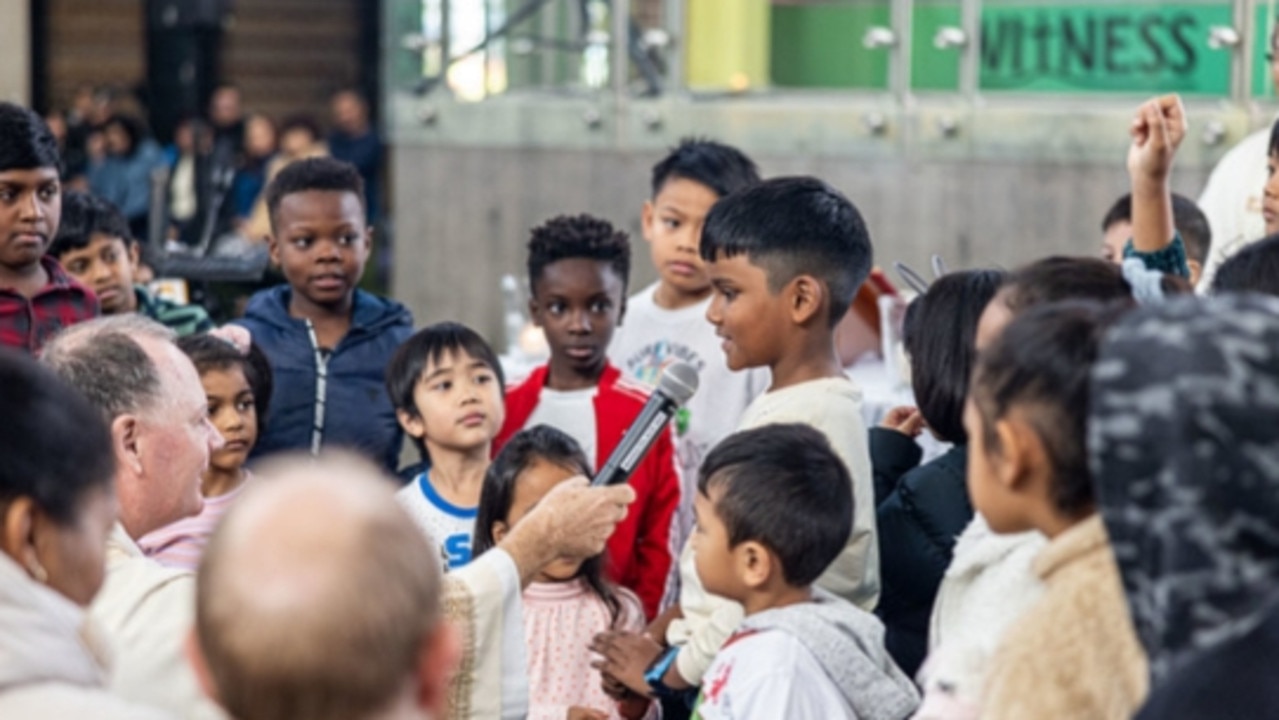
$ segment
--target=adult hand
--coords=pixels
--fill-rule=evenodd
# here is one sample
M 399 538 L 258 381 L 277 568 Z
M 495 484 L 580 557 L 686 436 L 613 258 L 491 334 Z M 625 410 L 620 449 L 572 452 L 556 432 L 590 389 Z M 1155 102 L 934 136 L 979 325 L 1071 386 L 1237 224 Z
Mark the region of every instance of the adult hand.
M 882 428 L 898 432 L 912 438 L 918 437 L 922 433 L 924 422 L 921 414 L 917 408 L 908 406 L 901 406 L 891 409 L 880 423 Z
M 577 477 L 557 485 L 512 529 L 499 545 L 512 557 L 520 573 L 522 584 L 527 585 L 538 572 L 556 559 L 564 557 L 587 558 L 600 554 L 618 523 L 626 517 L 628 507 L 635 499 L 634 489 L 625 484 L 607 487 L 590 487 L 585 477 Z
M 591 644 L 590 649 L 602 657 L 592 663 L 592 667 L 611 676 L 631 690 L 647 698 L 651 693 L 651 689 L 644 677 L 646 671 L 661 654 L 664 648 L 644 634 L 615 631 L 597 634 Z
M 1144 179 L 1161 181 L 1169 175 L 1176 151 L 1186 135 L 1187 121 L 1184 107 L 1178 94 L 1169 94 L 1147 101 L 1139 107 L 1130 127 L 1132 142 L 1128 156 L 1128 169 L 1133 180 Z
M 569 708 L 567 715 L 567 720 L 608 720 L 608 713 L 593 709 L 578 706 L 574 706 Z

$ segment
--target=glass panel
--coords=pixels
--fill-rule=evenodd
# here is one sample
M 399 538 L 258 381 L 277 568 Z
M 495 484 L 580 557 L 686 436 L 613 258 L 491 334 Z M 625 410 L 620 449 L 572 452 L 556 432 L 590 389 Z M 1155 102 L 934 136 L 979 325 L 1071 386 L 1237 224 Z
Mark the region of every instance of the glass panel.
M 1059 93 L 1137 93 L 1178 92 L 1191 95 L 1227 96 L 1230 92 L 1232 51 L 1228 48 L 1214 49 L 1208 41 L 1213 28 L 1230 28 L 1233 23 L 1232 3 L 1225 0 L 1166 2 L 1088 2 L 1017 0 L 988 0 L 982 4 L 981 83 L 982 90 Z
M 915 0 L 912 19 L 911 74 L 911 89 L 922 91 L 958 91 L 959 85 L 961 55 L 968 49 L 954 44 L 959 38 L 953 35 L 953 30 L 959 29 L 962 23 L 962 3 L 958 0 Z M 971 38 L 962 38 L 967 45 L 973 43 Z
M 772 8 L 771 35 L 771 63 L 773 84 L 779 87 L 806 88 L 854 88 L 883 90 L 887 88 L 890 47 L 867 48 L 862 40 L 872 27 L 890 28 L 891 2 L 884 0 L 774 0 Z
M 1279 68 L 1279 64 L 1267 58 L 1268 54 L 1273 52 L 1271 37 L 1275 24 L 1276 2 L 1272 0 L 1264 0 L 1258 2 L 1254 12 L 1254 48 L 1252 86 L 1251 91 L 1255 98 L 1273 98 L 1275 94 L 1274 68 Z

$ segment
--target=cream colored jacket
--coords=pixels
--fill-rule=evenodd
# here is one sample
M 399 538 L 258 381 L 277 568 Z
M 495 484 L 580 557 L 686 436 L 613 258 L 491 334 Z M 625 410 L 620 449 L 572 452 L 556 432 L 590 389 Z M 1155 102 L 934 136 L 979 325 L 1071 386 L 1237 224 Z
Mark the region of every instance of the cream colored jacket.
M 177 717 L 193 720 L 221 720 L 227 716 L 201 692 L 194 673 L 184 656 L 184 643 L 193 626 L 195 578 L 192 573 L 163 567 L 143 554 L 121 525 L 117 524 L 108 542 L 105 584 L 90 608 L 90 614 L 106 632 L 114 652 L 115 670 L 110 686 L 113 692 L 131 701 L 161 709 Z

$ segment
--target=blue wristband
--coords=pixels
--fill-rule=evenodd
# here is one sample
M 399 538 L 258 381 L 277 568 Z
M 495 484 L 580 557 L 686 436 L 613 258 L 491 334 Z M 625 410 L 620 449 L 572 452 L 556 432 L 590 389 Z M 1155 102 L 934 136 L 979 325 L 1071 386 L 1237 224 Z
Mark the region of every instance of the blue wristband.
M 662 680 L 674 662 L 679 651 L 679 646 L 672 646 L 656 659 L 644 674 L 644 679 L 651 689 L 653 695 L 660 698 L 675 696 L 679 691 L 669 687 Z

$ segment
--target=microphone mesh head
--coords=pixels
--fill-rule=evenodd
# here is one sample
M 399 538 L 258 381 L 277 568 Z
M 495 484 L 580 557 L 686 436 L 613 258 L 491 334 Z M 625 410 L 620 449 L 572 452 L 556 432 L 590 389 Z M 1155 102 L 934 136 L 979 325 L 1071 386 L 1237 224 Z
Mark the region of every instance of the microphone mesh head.
M 675 363 L 665 367 L 658 384 L 658 390 L 674 401 L 678 405 L 683 406 L 695 393 L 699 384 L 699 377 L 695 369 L 684 363 Z

